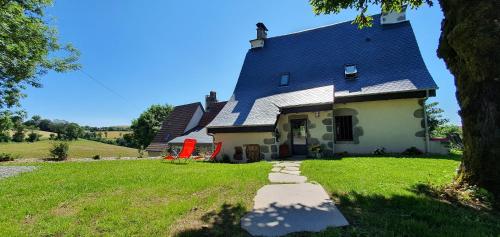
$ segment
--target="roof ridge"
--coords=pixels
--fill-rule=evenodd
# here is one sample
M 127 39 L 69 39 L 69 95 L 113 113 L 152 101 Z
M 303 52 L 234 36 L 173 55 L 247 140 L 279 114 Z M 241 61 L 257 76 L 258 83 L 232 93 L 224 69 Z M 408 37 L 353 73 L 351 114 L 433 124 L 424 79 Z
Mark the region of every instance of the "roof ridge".
M 330 27 L 337 25 L 343 24 L 354 21 L 354 19 L 352 20 L 347 20 L 330 24 L 325 25 L 316 27 L 309 28 L 302 30 L 284 34 L 270 37 L 268 37 L 268 39 L 277 38 L 291 35 L 303 33 L 320 29 Z M 369 16 L 375 17 L 373 16 L 381 15 L 380 12 L 379 14 L 374 14 Z
M 197 104 L 201 104 L 201 102 L 194 102 L 192 103 L 184 104 L 175 106 L 175 107 L 179 107 L 190 106 Z

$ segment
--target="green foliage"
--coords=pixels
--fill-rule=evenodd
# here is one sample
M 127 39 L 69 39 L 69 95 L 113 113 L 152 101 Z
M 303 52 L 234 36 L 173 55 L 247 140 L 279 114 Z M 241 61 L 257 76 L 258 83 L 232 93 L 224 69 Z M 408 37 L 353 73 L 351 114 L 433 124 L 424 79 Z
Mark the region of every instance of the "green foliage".
M 58 42 L 55 28 L 51 26 L 49 21 L 44 16 L 44 9 L 52 4 L 52 0 L 2 0 L 0 4 L 0 69 L 0 109 L 5 108 L 10 108 L 14 106 L 19 106 L 19 99 L 26 96 L 21 92 L 28 87 L 26 86 L 41 87 L 39 77 L 51 70 L 58 72 L 63 72 L 71 70 L 75 70 L 79 68 L 77 61 L 79 56 L 79 52 L 69 44 L 63 46 Z M 66 56 L 55 56 L 55 54 L 60 55 L 66 54 Z
M 439 127 L 449 122 L 449 119 L 444 118 L 443 114 L 444 110 L 438 107 L 440 103 L 436 102 L 431 102 L 433 103 L 425 104 L 425 107 L 424 105 L 426 111 L 427 117 L 427 121 L 429 129 L 429 131 L 431 134 Z
M 11 113 L 8 111 L 2 111 L 4 112 L 0 112 L 0 142 L 7 142 L 11 139 L 10 136 L 9 132 L 13 127 L 14 125 L 11 118 Z
M 450 134 L 452 133 L 456 133 L 460 135 L 462 135 L 462 128 L 457 125 L 449 124 L 445 124 L 440 126 L 439 126 L 430 134 L 434 137 L 446 137 Z
M 62 140 L 68 140 L 70 141 L 75 140 L 81 137 L 83 137 L 84 133 L 83 129 L 77 124 L 75 123 L 70 123 L 63 121 L 59 121 L 55 122 L 52 122 L 50 126 L 50 131 L 53 132 L 57 133 L 57 138 L 55 139 Z
M 365 15 L 370 5 L 381 5 L 382 11 L 386 13 L 387 12 L 401 12 L 406 4 L 407 5 L 412 8 L 417 8 L 421 6 L 425 3 L 432 7 L 434 1 L 430 0 L 309 0 L 309 2 L 313 8 L 313 10 L 316 15 L 323 14 L 339 13 L 342 9 L 353 9 L 359 12 L 359 13 L 353 22 L 353 24 L 357 24 L 359 28 L 367 27 L 371 27 L 373 19 L 371 16 Z
M 34 142 L 39 141 L 42 136 L 42 135 L 37 133 L 33 131 L 32 131 L 28 134 L 28 138 L 27 136 L 26 141 L 30 142 Z
M 23 142 L 25 137 L 25 135 L 24 128 L 22 127 L 18 127 L 15 132 L 12 136 L 12 141 L 17 142 Z
M 65 142 L 61 142 L 59 143 L 54 143 L 52 148 L 50 149 L 49 150 L 50 154 L 53 158 L 55 160 L 61 161 L 67 159 L 69 151 L 69 144 Z
M 39 128 L 41 120 L 41 116 L 37 115 L 33 115 L 31 119 L 26 121 L 24 124 L 26 126 Z
M 132 125 L 131 128 L 133 132 L 133 137 L 135 141 L 137 146 L 147 147 L 151 142 L 156 134 L 160 129 L 163 121 L 166 119 L 173 109 L 172 105 L 153 105 L 145 111 L 136 119 L 132 121 Z
M 8 161 L 12 161 L 17 158 L 18 158 L 18 156 L 8 153 L 0 153 L 0 162 Z

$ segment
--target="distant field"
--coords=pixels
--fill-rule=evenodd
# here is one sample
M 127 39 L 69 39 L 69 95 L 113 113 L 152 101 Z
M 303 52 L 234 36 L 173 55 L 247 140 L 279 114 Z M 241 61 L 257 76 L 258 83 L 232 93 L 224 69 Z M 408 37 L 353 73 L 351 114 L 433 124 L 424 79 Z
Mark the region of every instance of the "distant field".
M 43 136 L 39 139 L 44 140 L 49 139 L 50 135 L 51 134 L 55 134 L 55 133 L 43 131 L 35 130 L 32 131 L 36 133 L 37 133 Z M 26 131 L 25 129 L 25 137 L 28 137 L 28 134 L 32 133 L 31 132 L 31 130 L 27 129 Z M 9 132 L 12 137 L 13 132 L 15 131 L 11 131 Z
M 123 137 L 123 135 L 131 133 L 131 131 L 100 131 L 95 133 L 100 134 L 101 134 L 102 138 L 115 139 Z
M 92 157 L 95 155 L 99 155 L 102 157 L 137 157 L 138 153 L 136 149 L 112 145 L 98 142 L 81 139 L 74 141 L 69 142 L 69 158 L 87 158 Z M 21 156 L 20 158 L 49 158 L 49 149 L 55 141 L 47 140 L 32 143 L 25 142 L 21 143 L 0 143 L 0 152 L 12 153 Z

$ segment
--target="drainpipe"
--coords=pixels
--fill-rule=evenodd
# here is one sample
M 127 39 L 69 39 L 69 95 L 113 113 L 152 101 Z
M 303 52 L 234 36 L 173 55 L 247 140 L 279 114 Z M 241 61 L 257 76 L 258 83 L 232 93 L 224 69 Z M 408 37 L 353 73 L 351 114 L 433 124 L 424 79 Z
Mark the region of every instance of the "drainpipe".
M 429 90 L 426 90 L 426 96 L 423 105 L 424 118 L 425 136 L 425 152 L 426 154 L 429 153 L 430 141 L 429 142 L 430 138 L 428 137 L 430 137 L 428 125 L 427 115 L 425 106 L 426 104 L 426 102 L 429 97 Z
M 336 86 L 332 85 L 333 87 L 332 104 L 332 114 L 331 118 L 332 122 L 331 121 L 332 131 L 332 155 L 336 154 L 335 153 L 335 126 L 334 121 L 335 123 L 334 117 L 334 113 L 335 95 L 335 87 Z
M 332 114 L 331 118 L 332 122 L 331 121 L 332 131 L 332 155 L 336 154 L 335 153 L 335 126 L 334 121 L 335 123 L 334 118 L 334 101 L 332 104 Z

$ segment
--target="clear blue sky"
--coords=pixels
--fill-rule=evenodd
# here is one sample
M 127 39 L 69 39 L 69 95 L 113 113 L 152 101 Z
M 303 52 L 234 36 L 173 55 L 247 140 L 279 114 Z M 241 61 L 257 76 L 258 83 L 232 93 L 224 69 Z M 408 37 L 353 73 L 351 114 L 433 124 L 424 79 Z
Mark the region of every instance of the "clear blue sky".
M 80 62 L 86 72 L 118 94 L 113 93 L 78 71 L 62 74 L 50 73 L 42 78 L 43 88 L 27 90 L 28 97 L 21 102 L 30 115 L 36 114 L 52 119 L 63 119 L 93 126 L 127 125 L 150 105 L 166 103 L 176 105 L 204 100 L 204 95 L 214 89 L 222 101 L 230 97 L 237 80 L 244 57 L 250 45 L 248 41 L 255 37 L 255 24 L 261 20 L 269 29 L 269 37 L 354 19 L 355 12 L 347 10 L 337 15 L 315 16 L 306 0 L 203 1 L 145 1 L 117 0 L 90 0 L 82 1 L 56 0 L 54 6 L 48 10 L 48 15 L 54 18 L 54 23 L 58 27 L 61 42 L 72 42 L 82 53 Z M 432 101 L 438 101 L 445 110 L 445 114 L 454 124 L 460 124 L 453 80 L 443 61 L 436 57 L 442 14 L 437 4 L 433 7 L 426 7 L 416 10 L 409 10 L 407 15 L 413 26 L 426 65 L 440 88 Z M 379 9 L 374 7 L 369 13 L 379 13 Z

